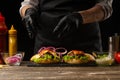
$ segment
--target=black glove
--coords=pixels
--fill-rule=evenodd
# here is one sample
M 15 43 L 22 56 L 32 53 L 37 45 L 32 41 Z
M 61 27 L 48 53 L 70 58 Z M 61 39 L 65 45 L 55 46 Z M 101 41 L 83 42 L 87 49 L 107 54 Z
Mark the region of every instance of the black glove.
M 36 25 L 37 27 L 37 23 L 35 21 L 37 20 L 35 20 L 38 16 L 38 14 L 35 9 L 31 8 L 28 8 L 30 9 L 27 9 L 25 13 L 25 17 L 23 18 L 23 22 L 25 25 L 28 32 L 28 34 L 31 39 L 34 38 L 36 30 L 35 29 Z
M 54 34 L 57 35 L 58 38 L 64 37 L 75 31 L 83 22 L 82 15 L 81 17 L 80 13 L 72 13 L 68 15 L 63 17 L 59 22 L 53 31 Z

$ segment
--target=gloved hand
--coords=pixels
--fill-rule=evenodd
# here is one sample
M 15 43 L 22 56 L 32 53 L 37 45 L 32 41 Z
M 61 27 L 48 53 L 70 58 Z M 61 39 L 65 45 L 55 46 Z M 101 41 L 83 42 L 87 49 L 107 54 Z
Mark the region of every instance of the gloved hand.
M 81 17 L 80 13 L 72 13 L 68 15 L 67 15 L 62 18 L 54 29 L 53 32 L 56 36 L 57 35 L 58 38 L 65 37 L 67 35 L 68 35 L 76 30 L 83 22 L 82 15 Z
M 35 31 L 35 27 L 37 26 L 37 24 L 35 21 L 37 20 L 34 20 L 38 17 L 38 13 L 36 12 L 37 11 L 32 8 L 28 8 L 25 13 L 25 17 L 23 18 L 23 22 L 25 25 L 28 32 L 28 34 L 31 39 L 34 38 L 36 30 Z

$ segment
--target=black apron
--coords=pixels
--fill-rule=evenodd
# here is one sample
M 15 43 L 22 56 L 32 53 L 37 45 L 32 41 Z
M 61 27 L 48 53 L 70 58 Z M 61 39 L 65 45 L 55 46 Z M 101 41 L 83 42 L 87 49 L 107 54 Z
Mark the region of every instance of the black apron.
M 39 0 L 40 2 L 39 6 L 39 10 L 40 16 L 38 18 L 39 22 L 39 26 L 37 28 L 37 32 L 35 42 L 35 53 L 37 53 L 37 52 L 41 47 L 48 46 L 60 47 L 64 47 L 69 50 L 76 49 L 87 51 L 98 51 L 102 50 L 101 43 L 100 35 L 100 31 L 98 23 L 95 23 L 85 24 L 79 27 L 77 31 L 73 32 L 71 32 L 71 34 L 66 36 L 65 38 L 58 38 L 52 34 L 53 30 L 61 18 L 66 15 L 72 12 L 74 12 L 88 9 L 92 7 L 96 4 L 96 1 L 94 0 Z

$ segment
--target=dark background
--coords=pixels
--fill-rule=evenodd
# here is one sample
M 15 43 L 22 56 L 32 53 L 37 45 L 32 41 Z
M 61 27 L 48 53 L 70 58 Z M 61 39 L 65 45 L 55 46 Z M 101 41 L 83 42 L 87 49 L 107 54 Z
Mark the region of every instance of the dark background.
M 29 60 L 29 59 L 33 54 L 33 49 L 34 45 L 33 40 L 29 39 L 29 37 L 28 37 L 26 29 L 22 23 L 21 18 L 19 14 L 19 9 L 21 5 L 21 2 L 24 0 L 0 0 L 0 13 L 1 11 L 6 20 L 6 25 L 8 28 L 9 30 L 12 24 L 13 26 L 14 24 L 15 29 L 17 29 L 18 33 L 18 50 L 21 51 L 25 51 L 26 54 L 24 60 Z M 120 0 L 114 0 L 113 3 L 113 12 L 112 16 L 108 19 L 102 22 L 100 22 L 100 24 L 102 39 L 103 49 L 106 50 L 108 50 L 108 37 L 114 35 L 116 33 L 120 33 L 120 28 L 119 30 L 120 24 L 120 5 L 119 7 L 120 3 Z

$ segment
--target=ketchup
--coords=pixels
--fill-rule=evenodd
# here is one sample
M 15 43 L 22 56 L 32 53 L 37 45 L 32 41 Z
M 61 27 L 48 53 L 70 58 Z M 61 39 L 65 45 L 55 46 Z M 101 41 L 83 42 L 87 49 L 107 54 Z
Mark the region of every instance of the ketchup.
M 6 40 L 7 38 L 7 28 L 5 23 L 5 19 L 4 16 L 2 16 L 1 12 L 0 15 L 0 53 L 3 52 L 5 52 L 7 48 Z M 4 63 L 3 62 L 1 54 L 0 55 L 0 64 Z

